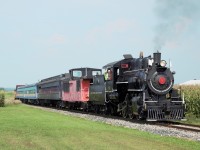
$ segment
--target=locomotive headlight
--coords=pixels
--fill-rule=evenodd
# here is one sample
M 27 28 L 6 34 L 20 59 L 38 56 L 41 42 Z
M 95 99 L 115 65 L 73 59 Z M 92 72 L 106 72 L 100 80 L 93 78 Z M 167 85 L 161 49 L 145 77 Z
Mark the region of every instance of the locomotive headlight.
M 165 60 L 161 60 L 160 64 L 163 68 L 164 67 L 168 64 L 167 63 Z

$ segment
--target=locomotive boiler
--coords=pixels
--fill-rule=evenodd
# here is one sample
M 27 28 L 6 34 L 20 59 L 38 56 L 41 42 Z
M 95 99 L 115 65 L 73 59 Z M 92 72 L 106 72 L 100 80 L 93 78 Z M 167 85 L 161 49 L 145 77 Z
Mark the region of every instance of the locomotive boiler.
M 103 102 L 101 104 L 105 104 L 107 113 L 116 114 L 120 114 L 125 118 L 127 117 L 132 118 L 136 117 L 139 119 L 145 119 L 149 121 L 166 120 L 180 120 L 184 118 L 185 105 L 184 98 L 182 98 L 179 90 L 173 88 L 174 82 L 174 76 L 175 72 L 172 72 L 166 65 L 166 61 L 161 59 L 161 53 L 157 52 L 152 55 L 154 56 L 143 57 L 143 53 L 141 53 L 139 58 L 134 58 L 130 55 L 124 55 L 124 59 L 119 61 L 113 62 L 108 64 L 103 67 L 106 70 L 104 78 L 105 78 L 105 82 L 102 81 L 103 76 L 94 76 L 93 83 L 90 87 L 90 99 L 97 102 Z

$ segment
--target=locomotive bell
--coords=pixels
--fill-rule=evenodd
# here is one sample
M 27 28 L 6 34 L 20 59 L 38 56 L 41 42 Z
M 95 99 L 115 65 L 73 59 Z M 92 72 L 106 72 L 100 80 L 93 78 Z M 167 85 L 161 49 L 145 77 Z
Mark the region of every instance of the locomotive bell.
M 161 58 L 161 53 L 157 52 L 155 53 L 153 53 L 153 57 L 155 65 L 156 64 L 160 64 Z

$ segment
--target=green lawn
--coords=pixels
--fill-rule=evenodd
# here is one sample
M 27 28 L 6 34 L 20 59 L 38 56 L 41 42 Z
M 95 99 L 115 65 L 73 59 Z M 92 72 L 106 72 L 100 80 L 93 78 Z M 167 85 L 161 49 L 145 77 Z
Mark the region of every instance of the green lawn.
M 188 149 L 199 149 L 200 143 L 198 142 L 191 141 L 169 137 L 161 137 L 161 136 L 126 128 L 112 126 L 98 122 L 94 122 L 83 119 L 67 116 L 61 114 L 40 110 L 41 109 L 31 108 L 22 104 L 17 105 L 10 105 L 6 107 L 0 108 L 0 149 L 68 149 L 94 149 L 92 150 L 101 149 L 118 149 L 122 150 L 131 149 L 156 149 L 160 150 L 163 149 L 167 150 Z

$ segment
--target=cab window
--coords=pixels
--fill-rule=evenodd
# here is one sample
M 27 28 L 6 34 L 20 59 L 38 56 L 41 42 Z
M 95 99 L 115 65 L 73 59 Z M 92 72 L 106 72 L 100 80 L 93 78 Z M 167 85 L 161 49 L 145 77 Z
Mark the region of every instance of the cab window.
M 73 73 L 73 77 L 82 77 L 82 71 L 78 70 L 74 70 Z

